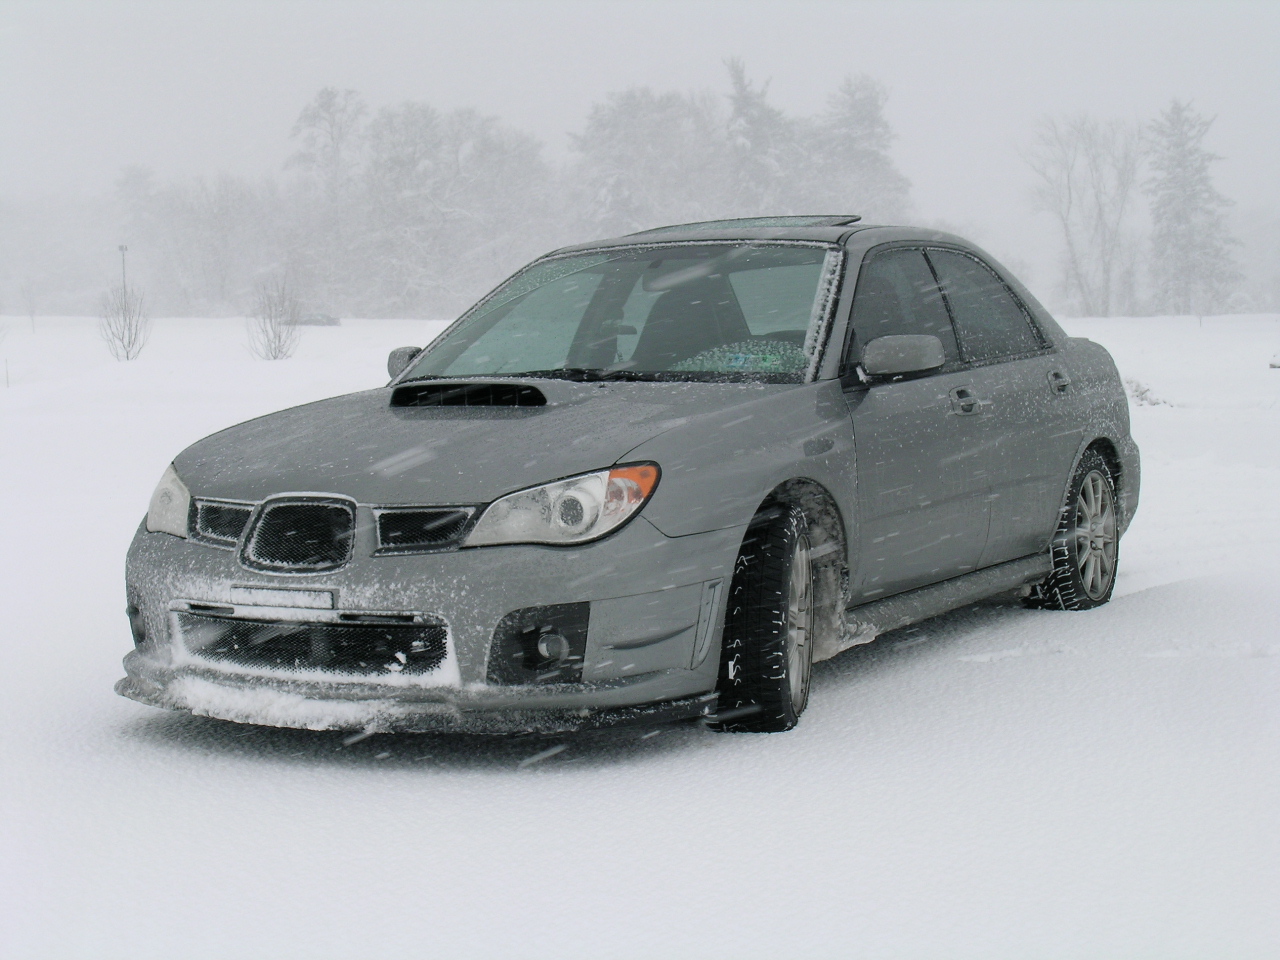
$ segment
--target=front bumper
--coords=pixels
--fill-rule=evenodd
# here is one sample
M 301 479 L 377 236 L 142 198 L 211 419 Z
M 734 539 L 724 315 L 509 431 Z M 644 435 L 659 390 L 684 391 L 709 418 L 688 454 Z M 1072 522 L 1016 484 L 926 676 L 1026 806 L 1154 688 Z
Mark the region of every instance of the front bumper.
M 712 713 L 723 605 L 743 530 L 735 529 L 669 539 L 640 517 L 611 538 L 572 549 L 531 546 L 505 546 L 429 554 L 376 557 L 357 540 L 355 558 L 344 569 L 321 575 L 266 574 L 241 567 L 234 552 L 140 529 L 129 552 L 127 581 L 137 648 L 124 659 L 127 676 L 115 686 L 118 693 L 142 703 L 240 722 L 310 729 L 398 731 L 553 732 L 634 722 L 657 722 Z M 217 605 L 227 616 L 292 621 L 369 612 L 415 614 L 447 625 L 447 654 L 438 668 L 418 676 L 253 668 L 202 659 L 184 640 L 177 615 L 202 605 Z M 591 608 L 580 682 L 495 684 L 488 669 L 495 631 L 504 617 L 516 610 L 585 601 Z M 261 607 L 254 590 L 332 596 L 331 612 Z
M 382 732 L 555 733 L 634 724 L 653 724 L 713 715 L 717 694 L 705 693 L 673 699 L 612 706 L 603 705 L 599 689 L 560 690 L 551 696 L 523 695 L 513 690 L 506 696 L 490 696 L 481 691 L 445 694 L 384 689 L 369 685 L 362 690 L 257 677 L 251 678 L 212 674 L 196 670 L 168 671 L 147 662 L 135 652 L 126 657 L 127 676 L 115 684 L 117 694 L 144 704 L 243 723 L 316 730 L 353 730 Z M 630 700 L 644 691 L 634 688 L 618 699 Z M 668 691 L 650 690 L 650 695 Z

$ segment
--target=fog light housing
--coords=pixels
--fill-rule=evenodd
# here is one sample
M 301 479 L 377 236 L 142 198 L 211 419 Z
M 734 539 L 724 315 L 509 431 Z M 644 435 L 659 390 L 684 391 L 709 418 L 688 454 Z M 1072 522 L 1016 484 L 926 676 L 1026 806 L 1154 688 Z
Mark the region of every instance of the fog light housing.
M 548 631 L 539 635 L 536 646 L 539 657 L 548 662 L 553 662 L 558 665 L 569 658 L 570 649 L 568 640 L 560 634 Z
M 487 671 L 487 681 L 492 684 L 537 684 L 581 682 L 589 621 L 590 603 L 582 602 L 526 608 L 509 613 L 499 622 L 493 634 Z
M 130 587 L 126 587 L 126 614 L 128 618 L 133 639 L 136 649 L 140 649 L 147 644 L 147 637 L 145 623 L 142 613 L 139 595 Z

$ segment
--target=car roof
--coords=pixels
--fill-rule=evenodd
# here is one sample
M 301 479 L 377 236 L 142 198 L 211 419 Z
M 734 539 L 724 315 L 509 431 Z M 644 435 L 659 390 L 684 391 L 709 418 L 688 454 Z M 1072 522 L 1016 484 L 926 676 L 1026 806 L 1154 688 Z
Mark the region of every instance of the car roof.
M 925 240 L 959 240 L 946 234 L 919 228 L 865 224 L 855 214 L 739 218 L 668 225 L 615 237 L 568 246 L 552 251 L 555 255 L 599 249 L 653 243 L 741 240 L 783 240 L 839 243 L 855 233 L 872 232 L 888 240 L 916 239 Z
M 554 253 L 575 252 L 601 248 L 673 241 L 731 240 L 804 240 L 824 242 L 837 242 L 853 231 L 860 217 L 850 214 L 742 218 L 667 225 L 610 238 L 564 247 Z
M 706 230 L 775 229 L 818 227 L 848 226 L 861 220 L 861 216 L 853 214 L 833 215 L 804 215 L 738 218 L 669 225 L 636 232 L 627 236 L 640 237 L 652 234 L 677 232 L 684 234 Z

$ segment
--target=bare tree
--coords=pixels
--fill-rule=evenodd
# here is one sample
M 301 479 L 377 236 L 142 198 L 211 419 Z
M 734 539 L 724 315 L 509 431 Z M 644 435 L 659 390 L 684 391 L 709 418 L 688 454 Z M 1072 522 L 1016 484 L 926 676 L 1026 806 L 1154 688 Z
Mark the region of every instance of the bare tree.
M 139 355 L 150 335 L 150 322 L 144 308 L 144 298 L 141 292 L 123 285 L 112 289 L 102 297 L 99 332 L 113 357 L 119 361 L 133 360 Z
M 1084 316 L 1111 316 L 1118 306 L 1131 304 L 1134 297 L 1131 241 L 1126 230 L 1135 202 L 1141 156 L 1141 130 L 1136 125 L 1081 115 L 1065 120 L 1046 118 L 1040 122 L 1033 147 L 1024 159 L 1037 178 L 1033 196 L 1038 208 L 1055 216 L 1064 242 L 1063 275 L 1064 290 Z
M 270 360 L 286 359 L 291 356 L 297 347 L 300 337 L 298 325 L 300 310 L 300 302 L 286 279 L 275 277 L 260 282 L 257 287 L 255 314 L 248 324 L 250 349 L 259 359 Z

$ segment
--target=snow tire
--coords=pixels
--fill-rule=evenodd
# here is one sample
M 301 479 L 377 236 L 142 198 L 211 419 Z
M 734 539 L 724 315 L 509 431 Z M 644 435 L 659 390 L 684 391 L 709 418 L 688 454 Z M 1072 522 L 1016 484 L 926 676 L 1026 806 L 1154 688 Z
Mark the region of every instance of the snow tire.
M 728 598 L 721 650 L 717 713 L 709 724 L 713 729 L 736 732 L 783 732 L 795 726 L 807 703 L 813 651 L 813 597 L 817 581 L 816 569 L 811 560 L 807 520 L 799 507 L 775 503 L 762 509 L 750 523 L 738 557 Z
M 1103 456 L 1095 449 L 1085 451 L 1075 470 L 1061 514 L 1059 525 L 1050 548 L 1053 567 L 1049 576 L 1035 587 L 1025 602 L 1034 608 L 1075 611 L 1093 609 L 1109 601 L 1113 591 L 1118 562 L 1117 499 L 1111 468 Z

